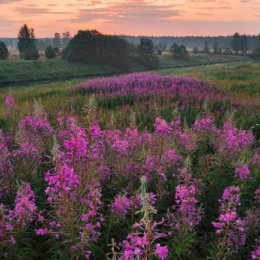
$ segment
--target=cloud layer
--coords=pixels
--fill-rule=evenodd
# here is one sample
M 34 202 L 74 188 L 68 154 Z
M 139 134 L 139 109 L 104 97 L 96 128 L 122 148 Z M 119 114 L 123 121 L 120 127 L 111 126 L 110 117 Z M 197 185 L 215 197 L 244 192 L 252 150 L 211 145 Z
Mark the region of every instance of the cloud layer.
M 260 32 L 260 4 L 259 0 L 62 0 L 55 2 L 52 0 L 46 0 L 41 3 L 33 0 L 0 0 L 0 9 L 5 11 L 0 13 L 0 25 L 1 29 L 0 36 L 15 36 L 21 24 L 26 23 L 35 28 L 36 32 L 39 36 L 49 36 L 53 35 L 55 31 L 63 31 L 68 30 L 74 33 L 79 29 L 97 29 L 105 33 L 147 35 L 197 35 L 202 34 L 213 35 L 230 34 L 236 31 L 243 33 L 248 33 L 255 34 Z

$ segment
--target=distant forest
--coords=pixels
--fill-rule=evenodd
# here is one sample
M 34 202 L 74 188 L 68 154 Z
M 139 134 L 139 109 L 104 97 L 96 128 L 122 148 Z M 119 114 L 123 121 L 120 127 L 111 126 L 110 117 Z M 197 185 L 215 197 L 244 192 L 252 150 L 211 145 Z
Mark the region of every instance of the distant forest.
M 195 47 L 199 49 L 203 49 L 205 45 L 205 42 L 208 42 L 209 49 L 213 49 L 213 46 L 216 41 L 221 49 L 232 48 L 231 43 L 232 45 L 232 41 L 233 35 L 228 36 L 206 37 L 191 36 L 183 37 L 166 36 L 154 37 L 149 37 L 153 42 L 155 47 L 159 48 L 163 50 L 168 49 L 172 46 L 173 43 L 185 45 L 184 46 L 189 49 L 193 49 Z M 256 35 L 252 36 L 248 35 L 247 37 L 248 43 L 248 50 L 252 50 L 255 49 L 258 45 L 258 36 Z M 140 42 L 141 36 L 140 37 L 128 36 L 119 36 L 121 37 L 127 40 L 127 41 L 136 45 Z
M 152 40 L 155 48 L 163 51 L 170 49 L 173 43 L 182 44 L 188 49 L 192 49 L 195 47 L 199 49 L 203 49 L 205 45 L 205 42 L 207 42 L 210 49 L 213 49 L 214 42 L 217 42 L 218 46 L 223 49 L 231 48 L 232 39 L 233 35 L 229 36 L 205 37 L 191 36 L 183 37 L 165 36 L 155 37 L 157 36 L 151 37 L 145 37 Z M 39 50 L 45 50 L 47 46 L 54 44 L 53 43 L 53 38 L 39 38 L 35 40 Z M 247 35 L 248 50 L 251 51 L 258 46 L 258 36 Z M 0 38 L 0 41 L 4 41 L 9 48 L 16 48 L 18 39 L 14 38 Z M 125 39 L 129 42 L 136 45 L 140 43 L 141 36 L 129 36 L 121 35 L 120 37 Z M 62 46 L 62 40 L 61 43 Z

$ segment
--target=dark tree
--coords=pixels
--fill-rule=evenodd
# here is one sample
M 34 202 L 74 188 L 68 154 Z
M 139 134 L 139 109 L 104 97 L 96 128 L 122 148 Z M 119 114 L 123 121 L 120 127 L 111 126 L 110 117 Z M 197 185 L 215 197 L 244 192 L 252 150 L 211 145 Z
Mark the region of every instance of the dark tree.
M 203 53 L 208 54 L 210 53 L 210 50 L 208 46 L 208 41 L 205 41 L 204 44 Z
M 154 50 L 154 46 L 152 40 L 151 40 L 147 38 L 141 38 L 140 43 L 137 47 L 136 50 L 136 58 L 137 62 L 146 67 L 150 69 L 157 69 L 159 66 L 159 60 L 157 56 L 155 55 Z
M 244 56 L 246 55 L 248 48 L 248 42 L 247 37 L 246 35 L 242 35 L 240 39 L 240 49 Z
M 252 52 L 252 53 L 251 57 L 257 59 L 259 59 L 260 57 L 260 33 L 257 40 L 257 46 L 256 47 Z
M 236 54 L 241 50 L 241 38 L 239 34 L 237 33 L 235 33 L 232 39 L 232 48 Z
M 220 49 L 218 45 L 218 41 L 216 39 L 213 46 L 213 54 L 220 54 Z
M 30 59 L 35 59 L 39 58 L 39 56 L 37 48 L 35 41 L 35 37 L 34 30 L 35 29 L 29 28 L 25 23 L 21 28 L 18 35 L 18 42 L 17 46 L 20 53 L 20 56 L 25 59 L 32 60 Z
M 62 33 L 62 38 L 63 46 L 65 46 L 66 47 L 71 39 L 72 38 L 69 31 Z
M 7 59 L 8 57 L 8 50 L 6 44 L 2 41 L 0 41 L 0 59 Z
M 174 43 L 171 48 L 171 50 L 170 50 L 173 57 L 178 58 L 186 58 L 188 55 L 188 53 L 185 46 L 183 45 L 179 45 L 175 43 Z
M 46 58 L 51 59 L 55 58 L 56 56 L 56 52 L 55 48 L 51 47 L 53 46 L 48 46 L 45 51 L 45 54 Z
M 57 32 L 54 34 L 53 42 L 53 46 L 56 48 L 61 48 L 61 34 Z
M 199 49 L 196 47 L 194 47 L 192 51 L 194 54 L 198 54 L 199 53 Z
M 71 39 L 63 53 L 63 58 L 69 61 L 79 61 L 92 64 L 104 64 L 116 66 L 121 67 L 127 67 L 130 65 L 129 60 L 129 45 L 127 41 L 116 36 L 102 35 L 98 31 L 80 31 Z

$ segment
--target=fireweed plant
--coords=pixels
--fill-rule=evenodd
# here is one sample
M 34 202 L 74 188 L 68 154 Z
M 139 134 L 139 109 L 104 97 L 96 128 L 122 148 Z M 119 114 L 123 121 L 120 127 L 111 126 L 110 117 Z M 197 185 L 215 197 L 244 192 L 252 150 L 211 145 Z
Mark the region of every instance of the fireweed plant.
M 259 145 L 253 132 L 237 127 L 236 115 L 229 109 L 238 107 L 238 101 L 218 91 L 214 86 L 190 78 L 161 76 L 147 73 L 140 73 L 117 77 L 95 79 L 75 85 L 71 91 L 87 99 L 80 114 L 74 110 L 48 114 L 39 103 L 29 104 L 30 109 L 20 114 L 18 119 L 19 104 L 11 94 L 5 97 L 1 122 L 5 122 L 0 132 L 0 259 L 99 259 L 128 260 L 206 259 L 225 260 L 259 259 L 260 215 L 260 159 Z M 131 112 L 123 124 L 126 111 Z M 216 105 L 221 100 L 228 103 Z M 228 110 L 224 104 L 230 103 Z M 108 117 L 105 121 L 104 114 Z

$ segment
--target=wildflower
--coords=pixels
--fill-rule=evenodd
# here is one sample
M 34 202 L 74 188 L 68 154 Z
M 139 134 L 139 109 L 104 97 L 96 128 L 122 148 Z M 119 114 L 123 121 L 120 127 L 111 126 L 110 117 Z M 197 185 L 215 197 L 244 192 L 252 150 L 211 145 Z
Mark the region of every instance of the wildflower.
M 200 209 L 197 204 L 198 204 L 197 194 L 198 196 L 197 187 L 193 184 L 185 185 L 179 184 L 176 188 L 175 199 L 177 204 L 173 207 L 178 211 L 179 217 L 176 224 L 176 228 L 178 229 L 182 227 L 185 227 L 189 229 L 193 229 L 194 227 L 198 225 L 202 217 L 202 213 Z
M 6 107 L 14 108 L 16 106 L 14 97 L 12 95 L 9 95 L 5 96 L 5 98 L 4 103 Z
M 245 180 L 249 178 L 249 174 L 250 174 L 249 168 L 247 164 L 243 164 L 242 166 L 236 168 L 235 171 L 236 177 L 240 179 L 241 180 Z
M 259 260 L 260 258 L 260 244 L 259 242 L 257 247 L 256 247 L 254 251 L 252 251 L 251 255 L 251 259 L 254 260 Z M 260 240 L 259 238 L 258 243 Z
M 146 191 L 146 182 L 144 176 L 141 180 L 141 195 L 142 207 L 141 212 L 143 216 L 141 220 L 133 225 L 133 232 L 127 235 L 127 239 L 123 241 L 123 251 L 121 260 L 140 259 L 148 259 L 153 255 L 158 254 L 158 256 L 162 258 L 159 259 L 165 259 L 166 255 L 166 248 L 157 246 L 157 253 L 156 248 L 155 241 L 166 236 L 166 234 L 159 232 L 158 227 L 163 222 L 159 223 L 152 220 L 152 214 L 156 212 L 153 207 L 150 205 L 147 192 Z
M 170 136 L 172 134 L 172 130 L 168 123 L 163 119 L 159 117 L 156 117 L 154 126 L 155 130 L 156 133 L 161 136 Z
M 54 202 L 59 198 L 63 196 L 63 192 L 71 195 L 74 193 L 71 193 L 79 184 L 78 176 L 75 173 L 73 169 L 69 166 L 65 164 L 58 166 L 58 167 L 54 174 L 49 173 L 48 171 L 45 175 L 45 181 L 47 182 L 48 186 L 45 191 L 48 197 L 48 201 L 50 202 Z
M 35 233 L 40 236 L 44 236 L 45 235 L 49 233 L 47 232 L 49 232 L 47 228 L 42 228 L 35 230 Z
M 224 124 L 223 129 L 224 130 L 219 131 L 218 137 L 217 144 L 218 149 L 228 155 L 228 153 L 231 154 L 236 154 L 242 149 L 250 147 L 253 143 L 254 139 L 253 135 L 251 131 L 240 130 L 234 127 L 233 126 L 230 122 Z
M 158 256 L 160 260 L 165 260 L 167 258 L 168 254 L 168 250 L 167 246 L 162 246 L 158 243 L 157 242 L 155 252 L 157 256 Z
M 206 132 L 211 134 L 216 132 L 216 129 L 214 121 L 210 118 L 204 118 L 200 119 L 196 119 L 196 120 L 192 127 L 195 131 L 202 132 Z
M 125 196 L 120 196 L 120 195 L 116 197 L 111 207 L 114 214 L 115 214 L 121 217 L 125 217 L 128 214 L 131 207 L 132 203 L 131 199 L 129 199 Z
M 12 213 L 16 220 L 20 225 L 25 226 L 28 221 L 31 222 L 35 218 L 36 212 L 35 197 L 34 193 L 31 189 L 30 185 L 28 183 L 24 183 L 24 184 L 20 186 L 15 199 L 15 207 Z
M 235 186 L 231 186 L 226 188 L 223 193 L 222 197 L 220 201 L 221 202 L 220 209 L 220 215 L 217 221 L 212 223 L 216 230 L 216 232 L 219 236 L 218 251 L 217 255 L 223 257 L 229 252 L 237 252 L 240 246 L 245 245 L 246 241 L 247 229 L 245 221 L 240 218 L 237 212 L 237 208 L 240 204 L 240 188 Z

